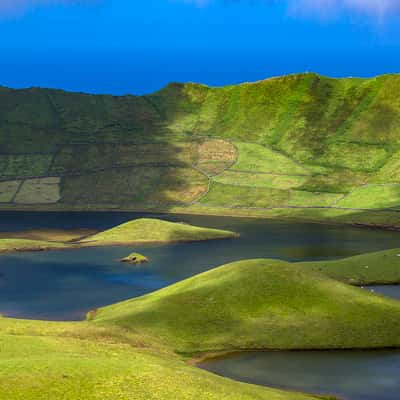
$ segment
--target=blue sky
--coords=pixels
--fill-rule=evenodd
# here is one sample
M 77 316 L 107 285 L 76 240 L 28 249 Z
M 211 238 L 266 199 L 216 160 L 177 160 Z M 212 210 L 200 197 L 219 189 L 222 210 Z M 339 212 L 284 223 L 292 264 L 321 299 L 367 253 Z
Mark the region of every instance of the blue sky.
M 194 81 L 214 85 L 221 85 L 255 80 L 295 72 L 312 71 L 331 76 L 372 76 L 383 73 L 400 72 L 400 0 L 141 0 L 0 0 L 0 84 L 15 87 L 38 86 L 63 88 L 68 90 L 119 94 L 130 93 L 141 94 L 157 90 L 170 81 Z

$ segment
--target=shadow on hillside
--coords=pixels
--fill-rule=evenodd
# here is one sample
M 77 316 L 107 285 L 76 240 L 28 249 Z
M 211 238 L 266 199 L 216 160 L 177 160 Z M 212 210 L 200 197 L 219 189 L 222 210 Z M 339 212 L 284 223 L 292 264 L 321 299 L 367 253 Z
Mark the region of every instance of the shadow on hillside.
M 167 211 L 170 206 L 189 204 L 202 195 L 208 188 L 208 178 L 193 167 L 197 156 L 195 142 L 183 142 L 184 134 L 172 134 L 168 127 L 169 115 L 179 114 L 178 103 L 181 99 L 181 88 L 171 85 L 150 100 L 149 96 L 142 97 L 130 96 L 99 96 L 44 89 L 15 90 L 4 88 L 0 91 L 0 114 L 3 122 L 0 127 L 0 180 L 10 180 L 44 177 L 48 176 L 61 177 L 60 200 L 57 205 L 52 204 L 52 208 L 68 209 L 77 208 L 90 210 L 101 209 L 135 209 L 158 208 Z M 37 192 L 45 192 L 50 189 L 38 182 Z M 32 202 L 31 207 L 35 207 L 35 198 L 31 197 Z

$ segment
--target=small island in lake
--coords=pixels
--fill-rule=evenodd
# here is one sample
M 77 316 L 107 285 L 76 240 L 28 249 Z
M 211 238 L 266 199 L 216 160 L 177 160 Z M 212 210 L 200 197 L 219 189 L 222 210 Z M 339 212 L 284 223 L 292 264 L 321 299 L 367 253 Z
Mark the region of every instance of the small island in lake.
M 148 263 L 149 261 L 149 259 L 143 255 L 142 255 L 138 253 L 132 253 L 128 256 L 120 259 L 121 262 L 132 264 L 139 264 Z
M 44 234 L 40 231 L 26 231 L 3 233 L 0 237 L 0 254 L 4 253 L 28 251 L 40 251 L 100 246 L 130 245 L 156 243 L 165 244 L 180 242 L 191 242 L 235 238 L 239 237 L 239 234 L 234 232 L 210 228 L 198 227 L 183 223 L 176 223 L 158 219 L 142 218 L 127 222 L 102 232 L 96 233 L 92 231 L 86 231 L 89 235 L 82 237 L 83 230 L 77 230 L 78 233 L 74 234 L 68 231 L 63 232 L 59 230 L 54 231 L 54 238 L 51 234 L 53 231 L 49 230 Z
M 198 227 L 183 223 L 176 223 L 163 220 L 148 218 L 141 218 L 123 224 L 113 228 L 86 238 L 78 242 L 82 245 L 96 246 L 115 245 L 152 243 L 165 243 L 188 242 L 203 241 L 221 239 L 226 239 L 239 237 L 239 234 L 234 232 L 209 228 Z

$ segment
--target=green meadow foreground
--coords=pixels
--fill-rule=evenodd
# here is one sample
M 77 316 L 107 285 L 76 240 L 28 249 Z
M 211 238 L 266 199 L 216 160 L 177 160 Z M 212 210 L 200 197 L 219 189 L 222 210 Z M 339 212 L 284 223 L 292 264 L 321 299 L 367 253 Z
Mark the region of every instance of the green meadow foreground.
M 395 281 L 400 265 L 399 249 L 326 263 L 322 262 L 293 264 L 274 260 L 251 260 L 237 262 L 222 266 L 148 295 L 89 312 L 87 321 L 70 323 L 18 320 L 0 317 L 0 399 L 22 399 L 43 400 L 48 398 L 73 400 L 88 399 L 163 399 L 313 400 L 315 396 L 281 391 L 244 384 L 216 376 L 190 365 L 189 360 L 212 353 L 256 349 L 339 349 L 400 348 L 400 302 L 343 283 L 361 279 L 361 267 L 368 261 L 368 280 L 374 283 L 383 267 L 388 280 Z
M 178 242 L 183 242 L 213 240 L 235 238 L 239 236 L 237 233 L 215 229 L 203 228 L 181 223 L 174 223 L 157 219 L 143 218 L 131 221 L 97 234 L 91 234 L 87 237 L 62 242 L 52 240 L 52 231 L 48 231 L 39 235 L 34 231 L 23 233 L 9 233 L 9 238 L 0 238 L 0 253 L 16 252 L 21 251 L 39 251 L 65 249 L 70 249 L 84 247 L 118 245 L 136 245 L 148 243 L 159 243 L 164 244 Z M 55 239 L 75 237 L 72 233 L 56 231 Z M 39 236 L 48 240 L 38 240 L 28 239 L 33 236 Z
M 186 364 L 184 360 L 163 347 L 157 346 L 155 338 L 147 338 L 140 334 L 114 329 L 99 329 L 91 326 L 87 323 L 74 324 L 19 321 L 0 319 L 0 398 L 6 400 L 19 400 L 23 399 L 36 400 L 52 399 L 77 400 L 131 399 L 140 400 L 192 399 L 209 400 L 229 399 L 238 400 L 311 400 L 317 397 L 248 385 L 221 378 Z
M 93 95 L 36 88 L 19 90 L 0 87 L 0 110 L 3 134 L 0 138 L 0 210 L 139 210 L 305 220 L 400 228 L 400 106 L 397 94 L 400 89 L 400 75 L 385 75 L 367 79 L 350 78 L 334 79 L 311 73 L 278 77 L 252 83 L 215 88 L 193 83 L 174 83 L 153 94 L 142 96 L 115 96 Z

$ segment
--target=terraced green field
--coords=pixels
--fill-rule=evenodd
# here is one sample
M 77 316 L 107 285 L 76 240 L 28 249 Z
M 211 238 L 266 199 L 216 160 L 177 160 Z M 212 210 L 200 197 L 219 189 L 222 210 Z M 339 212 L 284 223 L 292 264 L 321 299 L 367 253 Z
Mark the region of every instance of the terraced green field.
M 226 215 L 254 215 L 255 208 L 265 215 L 298 219 L 327 220 L 320 208 L 328 208 L 335 211 L 337 222 L 343 222 L 398 227 L 397 218 L 389 218 L 384 209 L 397 209 L 400 205 L 400 104 L 395 92 L 400 86 L 400 75 L 387 75 L 369 79 L 333 79 L 313 74 L 298 74 L 234 86 L 215 88 L 197 84 L 171 84 L 158 92 L 147 96 L 97 96 L 42 89 L 13 90 L 0 88 L 0 209 L 49 209 L 53 210 L 102 209 L 150 210 L 172 212 L 179 206 L 181 212 L 219 213 Z M 45 181 L 27 181 L 34 178 L 54 178 L 54 185 L 44 185 Z M 373 222 L 366 210 L 376 211 Z M 352 210 L 352 219 L 348 219 L 348 210 Z

